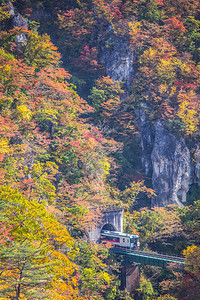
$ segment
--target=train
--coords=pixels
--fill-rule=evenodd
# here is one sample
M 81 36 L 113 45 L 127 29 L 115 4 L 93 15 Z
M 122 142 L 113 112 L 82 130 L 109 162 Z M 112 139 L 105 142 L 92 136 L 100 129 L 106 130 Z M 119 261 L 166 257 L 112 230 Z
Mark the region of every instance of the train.
M 140 245 L 139 235 L 128 234 L 120 232 L 115 231 L 103 230 L 101 232 L 100 238 L 100 242 L 103 243 L 110 243 L 114 245 L 115 246 L 124 248 L 129 249 L 139 249 Z

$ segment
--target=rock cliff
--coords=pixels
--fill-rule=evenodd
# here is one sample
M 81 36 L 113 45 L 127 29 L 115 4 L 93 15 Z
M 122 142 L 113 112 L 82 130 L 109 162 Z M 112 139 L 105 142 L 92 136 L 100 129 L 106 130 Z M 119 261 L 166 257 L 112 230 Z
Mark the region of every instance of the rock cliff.
M 13 28 L 20 27 L 24 27 L 28 29 L 28 21 L 24 18 L 23 18 L 21 14 L 16 11 L 12 3 L 10 2 L 8 2 L 9 8 L 9 12 L 11 16 L 11 25 Z M 17 47 L 17 51 L 20 52 L 22 48 L 25 44 L 27 39 L 25 34 L 24 33 L 20 33 L 22 34 L 17 35 L 15 39 L 15 42 Z
M 152 176 L 152 186 L 158 196 L 152 199 L 152 205 L 161 206 L 165 206 L 169 204 L 176 204 L 182 206 L 186 199 L 190 184 L 194 183 L 200 183 L 200 154 L 196 155 L 196 164 L 192 166 L 190 152 L 185 143 L 184 139 L 178 137 L 169 132 L 159 120 L 155 124 L 151 124 L 148 120 L 142 108 L 135 111 L 139 122 L 139 133 L 142 152 L 141 153 L 141 161 L 145 171 L 145 175 Z M 135 73 L 133 65 L 135 57 L 134 51 L 125 40 L 118 37 L 115 39 L 113 34 L 111 32 L 108 41 L 111 44 L 109 48 L 105 43 L 103 47 L 101 62 L 104 63 L 107 75 L 111 77 L 114 80 L 124 81 L 127 82 L 127 89 L 129 85 L 130 77 L 133 78 Z
M 134 69 L 133 64 L 135 60 L 135 55 L 134 50 L 130 47 L 129 42 L 127 39 L 116 36 L 113 32 L 111 27 L 109 27 L 104 41 L 102 45 L 101 62 L 105 67 L 107 75 L 111 77 L 113 80 L 126 82 L 128 86 L 130 82 L 130 79 L 134 77 Z
M 182 205 L 186 200 L 186 195 L 189 189 L 191 169 L 190 164 L 190 153 L 188 149 L 185 144 L 185 141 L 181 138 L 179 138 L 172 134 L 164 127 L 159 120 L 155 125 L 155 137 L 153 150 L 151 154 L 151 158 L 153 170 L 152 179 L 152 184 L 157 196 L 152 202 L 153 205 L 164 206 L 170 204 L 175 204 Z

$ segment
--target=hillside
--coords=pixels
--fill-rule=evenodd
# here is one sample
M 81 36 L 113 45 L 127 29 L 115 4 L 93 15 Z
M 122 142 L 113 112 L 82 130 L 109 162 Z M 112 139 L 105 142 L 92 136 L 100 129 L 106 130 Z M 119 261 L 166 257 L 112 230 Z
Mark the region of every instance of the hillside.
M 12 1 L 0 1 L 0 262 L 0 299 L 75 299 L 79 300 L 122 299 L 197 299 L 200 289 L 199 281 L 200 267 L 199 223 L 200 213 L 200 140 L 200 10 L 199 1 L 193 0 L 149 0 L 132 1 L 128 0 L 86 0 L 82 1 L 60 0 L 17 0 Z M 186 273 L 149 267 L 141 268 L 140 288 L 131 295 L 119 290 L 119 263 L 104 245 L 94 245 L 87 240 L 87 230 L 98 217 L 98 206 L 117 205 L 124 208 L 125 221 L 124 232 L 140 235 L 141 249 L 176 254 L 183 252 L 186 258 Z

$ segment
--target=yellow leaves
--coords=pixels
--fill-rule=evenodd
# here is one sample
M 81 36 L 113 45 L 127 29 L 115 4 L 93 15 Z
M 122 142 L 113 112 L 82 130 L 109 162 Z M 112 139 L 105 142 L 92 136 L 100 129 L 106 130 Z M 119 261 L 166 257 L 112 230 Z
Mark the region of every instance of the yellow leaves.
M 83 297 L 79 297 L 78 282 L 78 278 L 75 274 L 77 273 L 78 269 L 78 268 L 75 264 L 71 262 L 67 256 L 59 251 L 54 251 L 51 255 L 52 258 L 55 262 L 52 267 L 52 270 L 55 277 L 54 278 L 50 283 L 47 289 L 47 295 L 49 295 L 48 299 L 65 300 L 63 299 L 70 300 L 81 300 L 88 299 Z
M 44 206 L 36 201 L 28 200 L 19 193 L 14 190 L 6 187 L 0 189 L 0 199 L 4 200 L 9 205 L 7 209 L 7 216 L 15 227 L 13 233 L 17 239 L 24 240 L 22 239 L 27 239 L 33 242 L 36 241 L 42 241 L 48 245 L 48 242 L 51 238 L 60 245 L 62 244 L 66 244 L 68 248 L 72 248 L 73 240 L 67 231 L 65 227 L 59 224 L 55 217 L 47 212 Z
M 128 187 L 123 191 L 121 193 L 120 197 L 123 203 L 125 204 L 125 202 L 128 206 L 131 205 L 132 205 L 136 198 L 139 193 L 142 192 L 146 194 L 149 198 L 156 195 L 153 189 L 149 188 L 148 188 L 144 185 L 144 181 L 134 181 L 130 183 L 130 187 Z
M 51 288 L 48 289 L 46 295 L 48 295 L 50 300 L 90 300 L 88 299 L 93 300 L 93 298 L 91 297 L 83 296 L 83 297 L 78 294 L 80 294 L 79 290 L 75 285 L 74 287 L 73 281 L 68 281 L 60 279 L 61 280 L 57 280 L 51 283 Z
M 159 93 L 162 94 L 166 93 L 168 89 L 168 85 L 164 84 L 161 84 L 159 87 Z
M 5 156 L 5 154 L 10 152 L 9 141 L 6 137 L 2 137 L 1 139 L 0 137 L 0 162 L 3 161 L 3 160 Z
M 106 283 L 107 284 L 109 285 L 111 281 L 111 278 L 108 273 L 104 272 L 102 272 L 102 277 L 103 279 Z
M 33 164 L 29 173 L 32 177 L 33 186 L 32 187 L 32 192 L 33 190 L 32 197 L 34 199 L 38 199 L 38 196 L 40 201 L 43 200 L 52 202 L 55 198 L 55 187 L 52 183 L 51 181 L 55 179 L 55 176 L 58 172 L 58 166 L 53 162 L 48 162 L 44 163 L 36 162 L 37 163 Z M 27 169 L 25 168 L 24 170 L 27 175 Z M 36 196 L 35 194 L 36 191 Z
M 157 75 L 159 80 L 160 81 L 164 83 L 167 82 L 168 84 L 174 80 L 176 76 L 175 67 L 173 59 L 160 59 L 159 63 L 156 66 Z
M 58 123 L 56 122 L 58 113 L 56 109 L 52 108 L 49 103 L 45 102 L 47 103 L 44 102 L 40 109 L 37 111 L 37 115 L 40 115 L 40 119 L 41 118 L 45 119 L 50 120 L 56 124 Z
M 130 30 L 130 32 L 134 34 L 138 32 L 141 28 L 142 24 L 141 26 L 141 22 L 130 22 L 128 23 Z
M 38 68 L 44 67 L 51 64 L 58 64 L 58 63 L 60 59 L 60 55 L 57 51 L 57 48 L 51 43 L 50 38 L 46 33 L 42 36 L 38 35 L 38 33 L 36 32 L 30 31 L 28 35 L 28 37 L 24 53 L 25 59 L 28 65 L 35 67 L 40 67 Z
M 188 135 L 193 133 L 197 131 L 198 120 L 197 119 L 197 110 L 195 110 L 192 106 L 192 99 L 194 98 L 194 94 L 191 90 L 188 94 L 180 92 L 178 96 L 179 106 L 178 110 L 177 115 L 182 121 L 184 124 L 186 128 L 186 134 Z
M 0 154 L 4 154 L 9 152 L 9 140 L 7 138 L 3 137 L 1 138 L 0 139 Z
M 6 5 L 1 5 L 0 8 L 0 22 L 1 22 L 6 19 L 9 19 L 10 18 L 10 14 L 8 10 L 8 7 L 10 6 Z
M 186 270 L 193 273 L 193 274 L 197 276 L 198 279 L 200 279 L 200 247 L 193 245 L 192 246 L 188 246 L 186 250 L 183 250 L 183 255 L 185 256 Z
M 52 279 L 49 285 L 56 286 L 61 290 L 61 284 L 66 294 L 71 290 L 71 296 L 73 295 L 73 291 L 77 283 L 77 281 L 74 274 L 77 269 L 76 265 L 70 261 L 71 254 L 67 253 L 73 244 L 73 240 L 67 231 L 66 228 L 59 223 L 54 216 L 48 213 L 43 205 L 35 201 L 28 200 L 16 191 L 7 187 L 0 189 L 0 199 L 6 203 L 5 212 L 11 226 L 14 226 L 12 233 L 15 238 L 14 239 L 15 245 L 19 240 L 22 244 L 25 240 L 28 246 L 34 249 L 38 249 L 42 248 L 40 255 L 43 263 L 47 264 L 47 273 L 52 274 Z M 8 276 L 14 276 L 15 269 L 14 267 L 10 269 L 12 274 Z M 60 299 L 71 299 L 66 297 Z M 52 289 L 47 286 L 47 290 Z M 62 251 L 61 253 L 60 247 L 62 247 Z M 66 280 L 60 279 L 65 278 Z
M 135 44 L 140 36 L 141 30 L 141 26 L 142 26 L 141 22 L 137 22 L 135 21 L 133 22 L 128 22 L 129 31 L 130 39 L 131 43 L 134 44 Z
M 71 262 L 67 256 L 59 251 L 53 251 L 51 254 L 51 256 L 54 260 L 55 258 L 55 264 L 52 266 L 54 274 L 57 276 L 55 277 L 60 277 L 60 278 L 72 276 L 78 269 L 78 268 L 75 264 Z M 77 281 L 72 278 L 73 282 L 73 285 L 77 285 Z
M 22 104 L 23 105 L 19 105 L 17 108 L 17 110 L 21 115 L 24 120 L 25 119 L 30 120 L 32 116 L 32 112 L 30 110 L 27 106 Z
M 157 55 L 158 54 L 156 49 L 155 49 L 151 47 L 148 48 L 150 49 L 145 50 L 143 54 L 140 58 L 140 60 L 139 60 L 141 64 L 146 63 L 144 64 L 149 64 L 153 61 L 151 60 L 154 59 Z
M 109 175 L 110 167 L 111 167 L 109 162 L 107 158 L 106 159 L 105 155 L 101 161 L 101 164 L 103 168 L 104 172 L 103 176 L 106 178 L 107 175 Z
M 0 80 L 2 84 L 5 84 L 8 79 L 10 78 L 11 74 L 11 66 L 8 64 L 2 64 L 0 67 Z
M 194 252 L 198 249 L 198 247 L 194 245 L 190 246 L 188 246 L 188 248 L 183 250 L 183 255 L 187 257 L 188 257 Z

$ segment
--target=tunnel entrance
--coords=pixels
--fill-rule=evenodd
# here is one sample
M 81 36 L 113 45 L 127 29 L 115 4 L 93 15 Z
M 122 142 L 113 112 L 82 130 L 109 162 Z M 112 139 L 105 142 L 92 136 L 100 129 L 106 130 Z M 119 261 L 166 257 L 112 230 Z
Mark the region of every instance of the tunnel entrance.
M 116 231 L 116 228 L 111 224 L 108 223 L 106 224 L 102 227 L 101 232 L 103 230 Z

